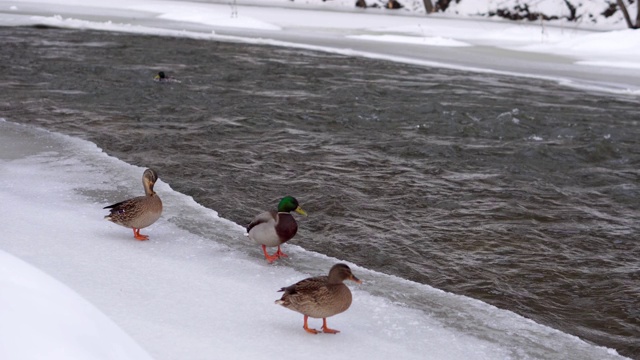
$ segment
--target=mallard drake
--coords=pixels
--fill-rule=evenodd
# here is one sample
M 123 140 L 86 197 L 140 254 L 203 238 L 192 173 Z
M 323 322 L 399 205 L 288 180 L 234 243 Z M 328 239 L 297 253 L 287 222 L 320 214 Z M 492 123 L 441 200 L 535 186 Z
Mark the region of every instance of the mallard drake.
M 158 195 L 153 190 L 154 185 L 158 178 L 157 173 L 151 169 L 145 169 L 142 179 L 145 195 L 126 200 L 115 204 L 104 207 L 104 209 L 111 209 L 109 215 L 105 216 L 105 219 L 120 225 L 133 229 L 134 237 L 138 240 L 147 240 L 149 236 L 140 234 L 140 229 L 144 228 L 149 226 L 159 219 L 162 212 L 162 202 Z
M 297 224 L 290 212 L 294 211 L 302 215 L 306 216 L 307 214 L 299 205 L 298 201 L 292 196 L 287 196 L 282 198 L 278 205 L 277 211 L 268 211 L 258 214 L 247 227 L 247 233 L 249 237 L 257 243 L 261 245 L 266 259 L 270 263 L 281 257 L 288 257 L 281 250 L 279 246 L 294 237 L 297 232 Z M 266 249 L 267 246 L 272 247 L 277 246 L 277 251 L 273 256 L 269 255 Z
M 180 81 L 172 77 L 166 76 L 166 74 L 162 71 L 161 71 L 156 75 L 154 77 L 154 81 L 163 82 L 180 82 Z
M 311 277 L 279 290 L 285 292 L 280 299 L 274 302 L 304 315 L 304 330 L 313 334 L 318 334 L 317 330 L 308 327 L 308 318 L 323 318 L 323 323 L 322 330 L 326 333 L 330 333 L 334 334 L 340 331 L 328 328 L 326 318 L 346 311 L 350 306 L 352 302 L 352 296 L 350 290 L 343 282 L 345 280 L 351 280 L 359 284 L 363 282 L 353 275 L 351 269 L 345 264 L 340 263 L 333 266 L 330 270 L 328 276 Z

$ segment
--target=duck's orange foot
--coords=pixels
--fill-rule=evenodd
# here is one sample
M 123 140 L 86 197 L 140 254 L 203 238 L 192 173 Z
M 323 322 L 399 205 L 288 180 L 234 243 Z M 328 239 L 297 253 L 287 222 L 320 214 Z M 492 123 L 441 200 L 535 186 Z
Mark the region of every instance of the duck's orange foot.
M 141 241 L 148 240 L 149 237 L 146 235 L 140 234 L 140 229 L 138 229 L 134 228 L 133 230 L 134 234 L 134 238 Z
M 339 330 L 331 329 L 326 327 L 322 327 L 323 332 L 326 333 L 332 334 L 336 334 L 340 332 Z
M 323 318 L 323 324 L 322 329 L 324 333 L 336 334 L 340 332 L 339 330 L 332 329 L 328 328 L 326 318 Z
M 307 332 L 313 334 L 318 334 L 318 331 L 314 329 L 308 327 L 308 317 L 306 314 L 304 317 L 304 322 L 303 329 Z
M 305 327 L 307 328 L 303 327 L 306 332 L 313 334 L 317 334 L 320 333 L 316 330 L 311 328 Z
M 265 245 L 262 245 L 263 250 L 265 257 L 265 258 L 270 265 L 272 263 L 279 258 L 276 252 L 273 256 L 268 254 L 267 250 Z
M 275 254 L 274 255 L 278 257 L 288 257 L 288 255 L 282 252 L 279 246 L 278 247 L 278 248 Z

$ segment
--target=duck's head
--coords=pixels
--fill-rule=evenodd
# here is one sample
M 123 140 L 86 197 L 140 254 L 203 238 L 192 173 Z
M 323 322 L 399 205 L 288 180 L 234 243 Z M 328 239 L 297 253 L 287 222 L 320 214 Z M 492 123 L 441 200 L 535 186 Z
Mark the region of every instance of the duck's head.
M 164 72 L 162 71 L 160 71 L 154 78 L 158 80 L 163 79 L 167 78 L 166 77 Z
M 363 282 L 355 276 L 347 265 L 342 263 L 340 263 L 335 265 L 330 269 L 329 274 L 329 283 L 341 283 L 345 280 L 350 280 L 360 284 Z
M 307 213 L 300 207 L 298 202 L 294 197 L 290 196 L 285 196 L 287 197 L 282 198 L 279 204 L 278 205 L 278 212 L 289 212 L 294 211 L 304 216 L 307 216 Z
M 142 179 L 144 188 L 147 195 L 153 195 L 154 193 L 153 189 L 154 185 L 158 178 L 157 174 L 154 170 L 149 168 L 145 170 L 143 174 L 143 178 Z

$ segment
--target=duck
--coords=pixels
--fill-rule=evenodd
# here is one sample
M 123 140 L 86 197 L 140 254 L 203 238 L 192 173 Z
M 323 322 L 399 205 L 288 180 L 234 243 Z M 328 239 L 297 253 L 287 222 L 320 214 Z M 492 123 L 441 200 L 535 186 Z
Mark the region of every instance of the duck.
M 300 313 L 304 315 L 304 320 L 303 329 L 307 332 L 313 334 L 319 334 L 318 330 L 313 329 L 308 327 L 308 317 L 323 319 L 322 331 L 325 333 L 335 334 L 341 331 L 329 328 L 327 324 L 327 318 L 346 311 L 350 306 L 352 302 L 351 290 L 344 284 L 344 280 L 350 280 L 360 284 L 363 282 L 355 276 L 347 264 L 339 263 L 332 266 L 329 272 L 328 276 L 320 276 L 307 278 L 287 287 L 283 287 L 279 291 L 284 293 L 280 299 L 275 301 L 275 303 L 289 309 Z
M 146 169 L 143 174 L 142 179 L 145 195 L 136 197 L 104 207 L 104 209 L 110 209 L 110 214 L 105 216 L 105 219 L 119 225 L 133 229 L 134 238 L 141 241 L 148 240 L 148 235 L 140 234 L 140 229 L 150 226 L 160 218 L 162 211 L 162 201 L 153 188 L 158 178 L 157 172 L 152 169 Z
M 291 239 L 296 235 L 298 227 L 296 221 L 291 213 L 293 211 L 304 216 L 308 215 L 300 206 L 297 200 L 291 196 L 285 196 L 280 201 L 276 210 L 266 211 L 255 216 L 246 229 L 248 237 L 261 246 L 266 260 L 269 264 L 282 257 L 288 257 L 288 255 L 282 252 L 280 246 Z M 267 251 L 267 247 L 277 247 L 277 251 L 274 255 L 270 255 Z
M 159 71 L 157 75 L 154 76 L 154 81 L 163 82 L 180 82 L 180 81 L 172 77 L 166 76 L 166 75 L 163 71 Z

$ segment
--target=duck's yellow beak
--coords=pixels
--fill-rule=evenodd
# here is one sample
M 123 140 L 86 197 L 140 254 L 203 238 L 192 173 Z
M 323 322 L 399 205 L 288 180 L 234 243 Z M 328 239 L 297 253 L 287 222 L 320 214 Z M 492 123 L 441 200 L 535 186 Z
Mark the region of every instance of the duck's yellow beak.
M 302 208 L 298 206 L 295 210 L 295 212 L 296 212 L 304 216 L 307 216 L 307 214 Z
M 155 79 L 160 79 L 160 76 L 159 75 L 155 75 L 154 78 Z

